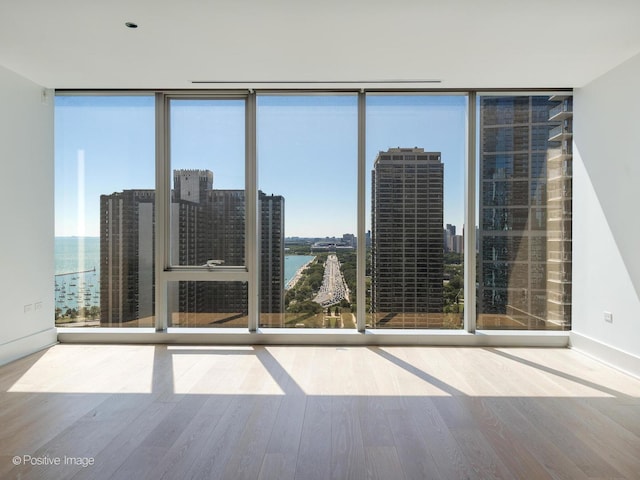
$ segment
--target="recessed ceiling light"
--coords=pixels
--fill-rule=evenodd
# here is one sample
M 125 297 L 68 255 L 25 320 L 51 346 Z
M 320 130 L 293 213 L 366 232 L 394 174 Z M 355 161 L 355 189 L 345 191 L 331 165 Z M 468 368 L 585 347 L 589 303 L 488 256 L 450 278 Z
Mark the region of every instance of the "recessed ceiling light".
M 138 25 L 136 23 L 132 22 L 127 22 L 126 21 L 125 26 L 132 29 L 138 28 Z

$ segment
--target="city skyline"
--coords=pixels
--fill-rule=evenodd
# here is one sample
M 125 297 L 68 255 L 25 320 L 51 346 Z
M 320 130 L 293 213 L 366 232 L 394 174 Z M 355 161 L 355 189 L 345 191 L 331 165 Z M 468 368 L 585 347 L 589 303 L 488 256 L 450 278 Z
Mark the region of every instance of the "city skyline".
M 258 188 L 268 194 L 277 193 L 288 198 L 285 237 L 325 238 L 356 232 L 356 119 L 356 97 L 350 95 L 325 97 L 258 96 Z M 154 97 L 83 97 L 61 96 L 56 98 L 56 175 L 56 217 L 55 236 L 99 236 L 99 196 L 128 189 L 155 189 Z M 367 171 L 371 170 L 374 158 L 381 151 L 400 146 L 415 146 L 443 152 L 443 160 L 448 166 L 445 182 L 445 222 L 462 227 L 463 220 L 466 96 L 372 96 L 367 99 Z M 215 189 L 244 189 L 244 108 L 241 100 L 218 101 L 206 107 L 181 99 L 172 109 L 172 168 L 199 168 L 213 171 Z M 367 186 L 366 229 L 370 229 L 370 192 Z M 322 196 L 322 185 L 331 185 L 331 195 Z M 317 165 L 323 168 L 310 169 L 307 165 Z

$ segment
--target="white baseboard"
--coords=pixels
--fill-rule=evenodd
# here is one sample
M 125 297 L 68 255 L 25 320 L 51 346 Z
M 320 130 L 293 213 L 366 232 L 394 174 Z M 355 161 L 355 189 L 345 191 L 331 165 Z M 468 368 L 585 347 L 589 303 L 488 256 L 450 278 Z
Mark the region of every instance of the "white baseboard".
M 53 327 L 0 345 L 0 366 L 36 352 L 57 343 L 57 329 Z
M 634 355 L 575 332 L 571 332 L 570 337 L 570 348 L 574 349 L 598 360 L 610 366 L 640 379 L 640 357 Z

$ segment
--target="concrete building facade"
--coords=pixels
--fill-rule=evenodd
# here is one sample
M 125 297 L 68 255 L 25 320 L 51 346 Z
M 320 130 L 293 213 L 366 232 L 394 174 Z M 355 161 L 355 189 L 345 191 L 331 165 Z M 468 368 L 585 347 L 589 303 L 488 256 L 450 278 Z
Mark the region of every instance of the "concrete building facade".
M 154 310 L 154 280 L 153 259 L 155 216 L 155 192 L 151 190 L 129 190 L 101 197 L 101 300 L 101 326 L 133 325 L 146 317 L 145 326 L 153 326 L 152 318 Z M 243 266 L 245 262 L 245 195 L 243 190 L 213 190 L 213 173 L 206 170 L 175 170 L 174 175 L 174 188 L 171 193 L 171 264 L 181 266 L 202 266 L 213 260 L 222 266 Z M 242 282 L 184 282 L 169 284 L 169 308 L 173 326 L 235 326 L 245 323 L 248 307 L 247 284 Z M 278 313 L 284 311 L 284 198 L 259 192 L 261 229 L 261 258 L 263 273 L 260 287 L 262 312 Z
M 126 190 L 109 195 L 100 195 L 100 326 L 119 326 L 126 322 L 140 323 L 145 326 L 153 327 L 155 276 L 154 263 L 155 194 L 154 190 Z
M 392 148 L 385 152 L 380 152 L 375 160 L 372 175 L 372 311 L 374 327 L 411 328 L 438 326 L 443 320 L 443 184 L 444 166 L 439 152 L 428 152 L 417 148 Z

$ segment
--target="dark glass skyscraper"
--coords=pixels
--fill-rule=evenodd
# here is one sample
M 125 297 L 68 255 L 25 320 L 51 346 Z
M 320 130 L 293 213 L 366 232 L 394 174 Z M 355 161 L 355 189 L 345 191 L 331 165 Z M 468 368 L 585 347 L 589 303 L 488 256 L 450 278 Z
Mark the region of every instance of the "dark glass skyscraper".
M 482 96 L 480 104 L 480 150 L 479 255 L 478 328 L 540 329 L 545 328 L 569 328 L 571 297 L 571 173 L 572 96 Z
M 444 169 L 440 152 L 426 152 L 421 148 L 392 148 L 377 155 L 372 173 L 372 310 L 374 317 L 374 327 L 406 328 L 439 327 L 443 323 L 443 179 Z
M 284 197 L 273 195 L 268 196 L 259 191 L 260 233 L 261 256 L 260 263 L 261 272 L 260 309 L 260 314 L 279 313 L 285 313 L 284 302 Z

